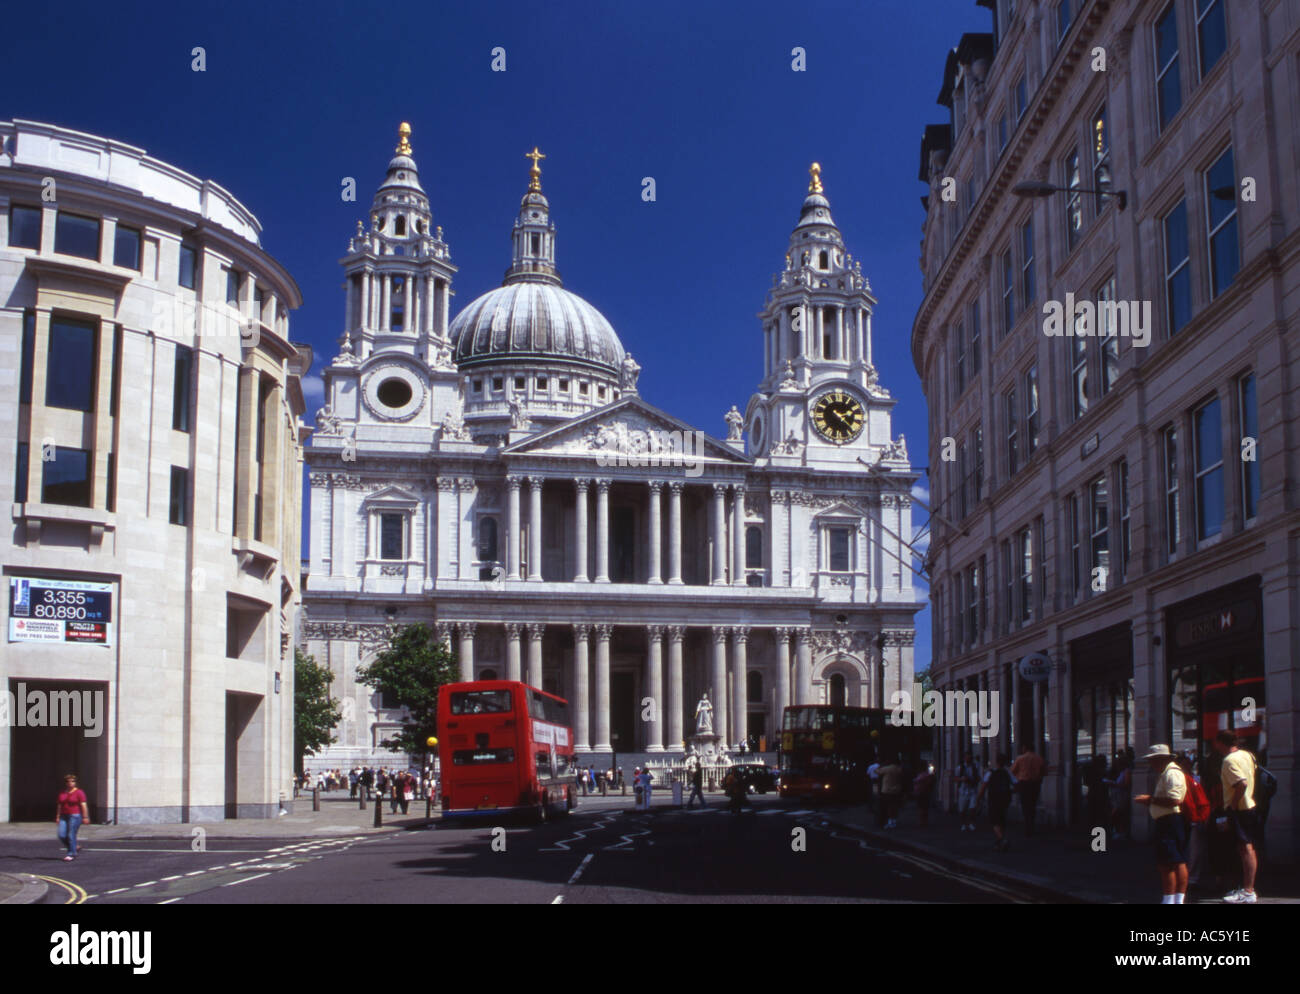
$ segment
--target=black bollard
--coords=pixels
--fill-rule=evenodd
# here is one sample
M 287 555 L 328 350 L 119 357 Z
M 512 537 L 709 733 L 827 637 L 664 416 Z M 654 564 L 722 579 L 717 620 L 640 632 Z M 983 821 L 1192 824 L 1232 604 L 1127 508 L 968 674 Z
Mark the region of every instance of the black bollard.
M 382 794 L 377 793 L 374 806 L 374 814 L 373 827 L 377 828 L 382 827 L 383 823 L 382 800 Z
M 312 811 L 317 812 L 321 811 L 320 802 L 320 795 L 319 788 L 314 788 L 312 794 L 313 792 Z

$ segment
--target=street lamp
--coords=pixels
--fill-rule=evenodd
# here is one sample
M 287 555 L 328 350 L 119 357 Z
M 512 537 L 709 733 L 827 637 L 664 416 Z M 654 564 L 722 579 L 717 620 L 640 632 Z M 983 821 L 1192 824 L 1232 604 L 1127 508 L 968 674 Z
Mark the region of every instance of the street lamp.
M 1064 187 L 1041 181 L 1024 181 L 1014 186 L 1011 191 L 1019 197 L 1030 198 L 1044 198 L 1058 192 L 1094 194 L 1105 197 L 1111 197 L 1116 198 L 1120 212 L 1125 211 L 1127 204 L 1127 191 L 1118 191 L 1083 188 L 1078 186 Z

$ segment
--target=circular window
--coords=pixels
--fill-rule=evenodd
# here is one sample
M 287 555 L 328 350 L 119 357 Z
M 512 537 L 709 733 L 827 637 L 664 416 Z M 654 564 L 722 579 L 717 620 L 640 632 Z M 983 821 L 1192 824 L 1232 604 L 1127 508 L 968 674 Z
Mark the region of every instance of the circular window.
M 378 399 L 384 406 L 394 409 L 404 408 L 412 400 L 412 391 L 410 386 L 404 379 L 392 378 L 380 383 L 376 395 Z
M 404 180 L 406 177 L 405 171 L 399 171 L 397 174 L 397 178 L 400 180 Z

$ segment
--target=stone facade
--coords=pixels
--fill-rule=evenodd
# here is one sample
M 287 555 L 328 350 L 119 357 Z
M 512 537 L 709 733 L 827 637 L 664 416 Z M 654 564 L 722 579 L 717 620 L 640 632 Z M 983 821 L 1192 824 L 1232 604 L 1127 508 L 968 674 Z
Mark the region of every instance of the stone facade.
M 1 820 L 48 817 L 49 799 L 68 769 L 78 770 L 96 821 L 169 822 L 274 815 L 291 792 L 293 638 L 299 594 L 303 398 L 300 380 L 311 364 L 311 350 L 289 342 L 287 311 L 301 303 L 295 281 L 260 246 L 260 225 L 248 210 L 213 181 L 201 181 L 126 144 L 34 122 L 15 120 L 0 123 L 0 433 L 0 503 L 13 512 L 0 549 L 6 580 L 6 647 L 0 658 L 0 690 L 89 688 L 107 700 L 102 734 L 0 723 Z M 96 582 L 111 588 L 111 637 L 102 643 L 14 641 L 10 629 L 10 581 L 27 577 Z
M 513 261 L 502 287 L 471 302 L 449 325 L 450 253 L 432 219 L 409 146 L 400 146 L 372 208 L 369 230 L 359 228 L 343 261 L 349 288 L 339 355 L 325 372 L 327 405 L 307 455 L 313 501 L 305 647 L 332 668 L 346 711 L 339 742 L 318 760 L 332 766 L 374 755 L 387 728 L 400 718 L 355 679 L 356 667 L 374 658 L 390 624 L 429 623 L 453 647 L 464 679 L 517 678 L 572 701 L 576 742 L 581 753 L 681 752 L 697 700 L 707 691 L 716 709 L 715 729 L 731 747 L 750 736 L 772 748 L 784 705 L 833 700 L 877 706 L 911 680 L 914 600 L 909 550 L 912 473 L 903 439 L 890 435 L 891 398 L 869 360 L 873 297 L 848 255 L 816 175 L 762 316 L 763 381 L 744 411 L 719 412 L 728 438 L 715 440 L 645 401 L 636 387 L 639 368 L 601 314 L 562 286 L 555 262 L 554 228 L 536 164 L 513 227 Z
M 1198 756 L 1209 785 L 1218 779 L 1209 738 L 1232 726 L 1280 778 L 1269 824 L 1270 858 L 1295 861 L 1297 849 L 1297 563 L 1294 549 L 1296 412 L 1289 396 L 1298 371 L 1289 339 L 1300 327 L 1300 188 L 1295 181 L 1300 17 L 1294 4 L 1124 0 L 995 2 L 995 33 L 965 35 L 947 58 L 941 97 L 951 120 L 926 129 L 919 177 L 929 187 L 921 257 L 925 295 L 913 328 L 912 349 L 929 403 L 936 526 L 932 543 L 934 680 L 938 688 L 1001 690 L 1003 735 L 992 743 L 949 731 L 941 759 L 947 769 L 969 745 L 984 757 L 1032 743 L 1053 765 L 1042 798 L 1049 820 L 1088 825 L 1080 768 L 1091 757 L 1164 742 Z M 1032 684 L 1015 676 L 1017 661 L 1036 651 L 1052 660 L 1048 682 Z M 1053 310 L 1072 306 L 1066 327 L 1087 334 L 1054 335 Z M 1150 819 L 1134 805 L 1133 828 L 1142 835 Z M 1146 770 L 1138 768 L 1134 793 L 1146 789 Z

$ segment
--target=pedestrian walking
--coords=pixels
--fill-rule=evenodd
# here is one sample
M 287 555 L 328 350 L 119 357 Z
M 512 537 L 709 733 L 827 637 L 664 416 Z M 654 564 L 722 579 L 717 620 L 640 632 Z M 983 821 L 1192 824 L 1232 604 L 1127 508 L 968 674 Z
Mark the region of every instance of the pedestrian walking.
M 995 838 L 995 851 L 1005 851 L 1008 847 L 1006 836 L 1006 815 L 1012 800 L 1014 783 L 1009 767 L 1010 760 L 1006 754 L 998 754 L 996 766 L 990 769 L 984 774 L 977 796 L 977 804 L 987 797 L 990 820 Z
M 644 809 L 649 810 L 652 798 L 652 786 L 654 777 L 647 767 L 642 770 L 641 775 L 641 793 Z
M 687 806 L 688 808 L 692 807 L 695 800 L 698 796 L 702 807 L 708 806 L 702 794 L 703 776 L 703 769 L 702 764 L 696 762 L 691 773 L 691 779 L 692 787 Z
M 1220 773 L 1224 806 L 1231 836 L 1235 840 L 1242 870 L 1242 886 L 1223 897 L 1224 903 L 1243 904 L 1256 903 L 1257 846 L 1261 840 L 1255 791 L 1255 782 L 1258 768 L 1254 755 L 1239 747 L 1237 737 L 1232 731 L 1224 730 L 1216 735 L 1212 746 L 1222 758 Z
M 934 775 L 930 766 L 923 763 L 921 769 L 912 780 L 912 791 L 918 807 L 919 826 L 927 827 L 934 783 Z
M 1010 772 L 1016 783 L 1016 791 L 1019 796 L 1025 824 L 1025 834 L 1027 838 L 1032 836 L 1036 821 L 1037 807 L 1043 779 L 1048 769 L 1048 763 L 1034 751 L 1029 743 L 1023 745 L 1021 753 L 1012 766 Z
M 881 796 L 885 818 L 884 829 L 897 828 L 897 817 L 901 806 L 904 786 L 904 773 L 897 756 L 892 756 L 878 770 Z
M 64 779 L 64 790 L 59 794 L 56 809 L 56 822 L 58 838 L 67 850 L 63 861 L 73 861 L 77 855 L 77 834 L 80 826 L 89 819 L 88 801 L 85 793 L 79 788 L 77 775 L 69 772 Z
M 744 779 L 737 770 L 731 768 L 725 776 L 723 784 L 724 791 L 730 799 L 729 811 L 734 814 L 740 814 L 748 801 L 747 795 L 748 791 Z
M 1132 765 L 1130 757 L 1125 753 L 1116 753 L 1115 761 L 1110 775 L 1104 782 L 1109 794 L 1111 827 L 1113 840 L 1124 840 L 1129 831 L 1131 819 L 1131 787 Z
M 359 772 L 358 768 L 354 766 L 349 773 L 350 799 L 356 799 L 359 782 Z
M 642 807 L 642 798 L 643 788 L 641 776 L 641 767 L 635 767 L 633 781 L 636 808 Z
M 956 771 L 960 830 L 974 832 L 976 828 L 977 797 L 981 780 L 979 769 L 970 753 L 966 753 Z
M 1162 904 L 1184 904 L 1188 882 L 1187 853 L 1187 826 L 1182 814 L 1182 805 L 1187 793 L 1186 779 L 1167 745 L 1153 745 L 1143 759 L 1148 762 L 1151 773 L 1158 778 L 1152 793 L 1139 795 L 1134 798 L 1135 803 L 1147 805 L 1155 826 L 1153 834 L 1157 866 L 1162 886 Z

